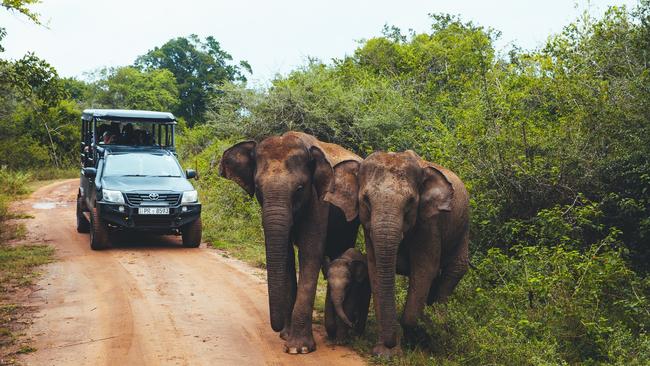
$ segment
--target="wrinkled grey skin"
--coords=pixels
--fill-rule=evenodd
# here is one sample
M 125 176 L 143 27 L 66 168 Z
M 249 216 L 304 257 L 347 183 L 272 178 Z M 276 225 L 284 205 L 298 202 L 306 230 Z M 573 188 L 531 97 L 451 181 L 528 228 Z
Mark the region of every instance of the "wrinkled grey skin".
M 365 255 L 355 248 L 350 248 L 339 257 L 331 261 L 326 258 L 326 276 L 328 283 L 328 290 L 325 307 L 325 326 L 329 338 L 340 341 L 347 337 L 348 331 L 351 327 L 358 336 L 364 332 L 367 318 L 371 294 L 370 282 L 368 274 L 367 260 Z
M 346 205 L 345 197 L 351 194 L 346 183 L 355 181 L 356 165 L 359 157 L 337 145 L 322 142 L 307 134 L 296 132 L 288 132 L 281 136 L 272 136 L 260 142 L 246 141 L 236 144 L 224 152 L 219 168 L 220 175 L 237 183 L 250 195 L 255 195 L 262 208 L 262 222 L 265 240 L 270 315 L 271 327 L 286 341 L 284 350 L 292 354 L 313 352 L 316 348 L 312 331 L 312 315 L 318 276 L 324 256 L 337 257 L 354 245 L 358 228 L 358 219 L 352 217 L 348 220 L 336 203 Z M 299 282 L 296 277 L 294 246 L 298 247 L 299 269 Z M 333 205 L 322 199 L 329 190 L 338 192 L 331 194 Z
M 444 302 L 468 269 L 468 241 L 469 203 L 468 194 L 461 180 L 452 172 L 438 165 L 424 161 L 412 151 L 397 153 L 375 152 L 360 164 L 357 178 L 358 186 L 356 206 L 364 231 L 374 306 L 380 329 L 378 342 L 373 350 L 373 354 L 388 357 L 401 353 L 397 330 L 397 320 L 395 294 L 395 272 L 409 277 L 409 288 L 401 322 L 406 337 L 412 335 L 418 319 L 422 315 L 425 304 L 431 304 L 435 301 Z M 346 212 L 346 215 L 353 215 L 357 212 Z

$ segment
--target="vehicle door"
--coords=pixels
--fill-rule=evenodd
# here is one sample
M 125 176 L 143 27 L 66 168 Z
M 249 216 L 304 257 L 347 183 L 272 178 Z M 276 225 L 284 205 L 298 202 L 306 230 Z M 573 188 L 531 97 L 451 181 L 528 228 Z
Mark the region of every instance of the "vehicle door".
M 89 184 L 89 179 L 84 174 L 84 168 L 93 166 L 92 159 L 91 143 L 92 139 L 92 122 L 82 119 L 81 128 L 81 134 L 82 142 L 81 140 L 80 159 L 81 166 L 80 175 L 80 186 L 79 193 L 81 198 L 82 206 L 89 207 L 86 203 Z
M 90 210 L 96 206 L 97 194 L 98 189 L 101 189 L 99 182 L 101 182 L 101 175 L 103 170 L 104 160 L 103 158 L 98 158 L 96 166 L 97 172 L 95 178 L 86 178 L 88 187 L 86 191 L 86 198 L 87 206 Z

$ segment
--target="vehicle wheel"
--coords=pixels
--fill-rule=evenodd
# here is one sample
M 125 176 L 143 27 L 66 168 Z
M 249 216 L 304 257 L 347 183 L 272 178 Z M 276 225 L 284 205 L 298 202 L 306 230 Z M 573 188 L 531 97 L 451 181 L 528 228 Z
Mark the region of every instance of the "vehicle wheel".
M 90 224 L 84 215 L 81 206 L 81 197 L 78 197 L 77 200 L 76 212 L 77 226 L 77 232 L 80 233 L 88 233 L 90 230 Z
M 91 249 L 96 250 L 100 250 L 109 247 L 110 241 L 109 243 L 108 231 L 106 226 L 103 221 L 99 216 L 97 208 L 93 208 L 91 211 L 90 219 L 90 243 Z
M 202 226 L 200 217 L 194 221 L 190 223 L 185 225 L 182 229 L 182 238 L 183 246 L 189 248 L 198 248 L 201 242 L 202 230 Z

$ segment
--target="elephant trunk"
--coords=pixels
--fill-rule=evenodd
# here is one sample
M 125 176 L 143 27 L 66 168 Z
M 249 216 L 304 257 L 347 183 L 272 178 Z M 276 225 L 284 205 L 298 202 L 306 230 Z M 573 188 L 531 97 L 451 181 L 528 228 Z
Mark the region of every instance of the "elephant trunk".
M 292 216 L 289 204 L 283 204 L 282 201 L 267 200 L 274 203 L 263 206 L 263 226 L 265 238 L 267 275 L 269 301 L 270 317 L 272 329 L 277 332 L 281 331 L 285 325 L 286 319 L 285 319 L 287 307 L 293 304 L 287 304 L 287 294 L 290 290 L 288 286 L 287 276 L 289 275 L 287 266 L 288 258 L 289 235 L 292 224 Z
M 336 313 L 341 320 L 350 327 L 354 327 L 344 310 L 343 304 L 345 299 L 345 288 L 341 288 L 339 285 L 334 287 L 330 287 L 331 298 L 335 309 Z
M 383 215 L 377 215 L 377 220 L 373 220 L 372 224 L 372 238 L 375 254 L 377 283 L 377 287 L 374 292 L 378 303 L 380 327 L 380 335 L 386 347 L 391 348 L 397 346 L 397 322 L 395 292 L 395 282 L 397 251 L 403 237 L 402 226 L 402 219 L 401 215 L 395 215 L 385 214 Z

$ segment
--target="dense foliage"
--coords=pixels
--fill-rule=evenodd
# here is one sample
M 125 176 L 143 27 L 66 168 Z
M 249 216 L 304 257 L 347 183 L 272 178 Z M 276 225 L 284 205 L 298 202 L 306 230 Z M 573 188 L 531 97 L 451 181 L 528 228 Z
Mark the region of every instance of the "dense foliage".
M 196 34 L 188 37 L 181 37 L 173 39 L 141 56 L 136 60 L 135 65 L 144 70 L 168 70 L 173 74 L 178 86 L 180 103 L 173 110 L 177 115 L 186 119 L 191 127 L 202 119 L 205 112 L 208 99 L 218 93 L 220 85 L 228 81 L 246 81 L 244 72 L 252 73 L 250 65 L 246 61 L 242 61 L 237 65 L 231 64 L 232 57 L 229 53 L 222 49 L 218 41 L 210 35 L 203 42 Z
M 67 99 L 67 93 L 56 72 L 48 63 L 32 54 L 28 54 L 19 60 L 13 61 L 0 60 L 0 140 L 0 164 L 12 168 L 28 168 L 51 164 L 58 167 L 69 165 L 75 157 L 74 153 L 79 144 L 78 129 L 74 123 L 81 115 L 75 103 Z
M 85 86 L 85 94 L 80 95 L 82 101 L 107 108 L 126 109 L 162 110 L 168 111 L 175 108 L 180 104 L 178 88 L 173 75 L 169 70 L 164 69 L 160 70 L 142 71 L 134 67 L 127 66 L 118 68 L 100 70 L 96 74 L 96 80 L 93 84 Z

